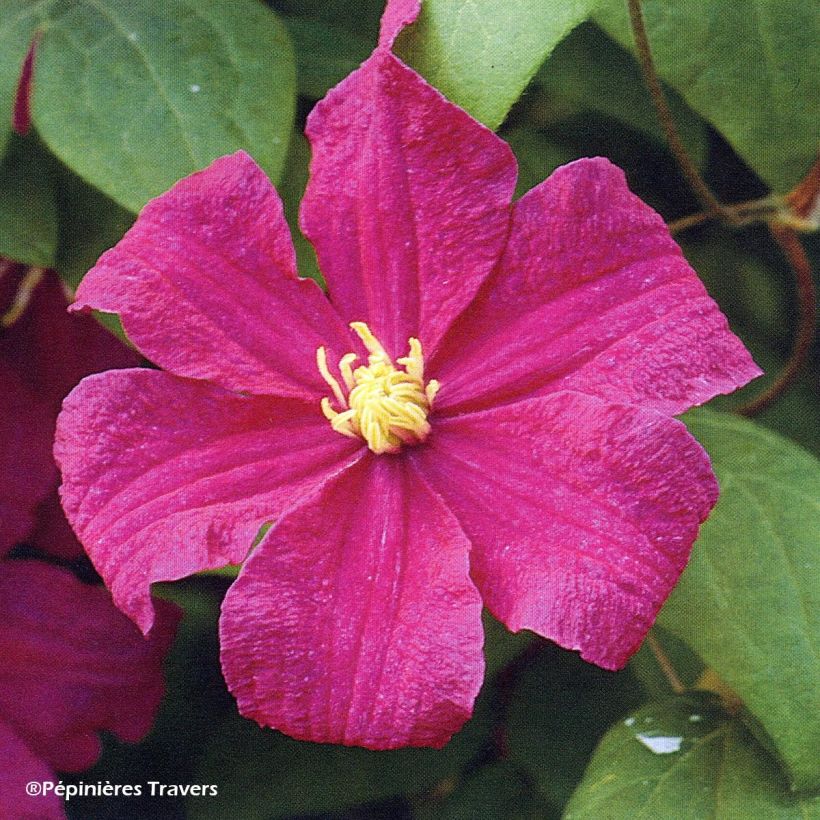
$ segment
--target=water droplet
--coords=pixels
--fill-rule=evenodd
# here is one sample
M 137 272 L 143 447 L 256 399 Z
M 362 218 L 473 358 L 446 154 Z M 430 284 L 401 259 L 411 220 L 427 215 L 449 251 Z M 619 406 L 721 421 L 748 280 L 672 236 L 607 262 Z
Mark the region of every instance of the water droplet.
M 655 754 L 666 754 L 678 752 L 680 750 L 683 738 L 679 736 L 651 736 L 639 733 L 634 737 L 647 748 Z
M 635 723 L 635 719 L 634 717 L 630 717 L 624 720 L 624 725 L 628 727 L 632 727 Z
M 139 38 L 137 32 L 130 32 L 128 35 L 128 40 L 132 42 L 136 42 Z
M 198 93 L 201 89 L 200 85 L 196 84 L 192 84 L 188 87 L 192 93 Z
M 699 714 L 691 714 L 689 717 L 689 722 L 694 723 L 702 721 L 703 717 Z

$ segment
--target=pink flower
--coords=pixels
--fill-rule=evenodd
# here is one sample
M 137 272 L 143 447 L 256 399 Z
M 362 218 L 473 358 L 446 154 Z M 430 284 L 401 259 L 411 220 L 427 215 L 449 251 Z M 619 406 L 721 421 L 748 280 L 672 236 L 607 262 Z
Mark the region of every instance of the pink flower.
M 80 771 L 93 765 L 100 753 L 99 730 L 111 731 L 124 741 L 137 742 L 149 731 L 163 693 L 162 662 L 172 640 L 180 612 L 173 605 L 157 600 L 157 622 L 147 640 L 113 606 L 104 589 L 83 584 L 66 570 L 36 561 L 0 560 L 0 653 L 3 657 L 0 684 L 0 817 L 63 818 L 62 801 L 55 795 L 28 797 L 26 783 L 57 780 L 53 771 Z
M 87 586 L 63 569 L 36 561 L 0 560 L 0 653 L 3 657 L 0 682 L 0 817 L 64 818 L 59 796 L 27 797 L 25 786 L 30 781 L 54 781 L 54 770 L 78 771 L 92 766 L 101 752 L 97 731 L 112 731 L 123 740 L 136 742 L 148 732 L 164 689 L 161 664 L 174 634 L 179 615 L 175 607 L 157 601 L 157 622 L 146 640 L 113 605 L 103 588 Z M 140 358 L 88 317 L 71 317 L 66 313 L 67 300 L 57 274 L 0 259 L 0 557 L 22 539 L 54 555 L 73 558 L 81 549 L 62 513 L 56 495 L 57 475 L 51 452 L 54 427 L 62 398 L 82 377 L 97 370 L 137 363 Z
M 68 302 L 59 278 L 55 272 L 0 259 L 0 390 L 0 557 L 19 541 L 27 540 L 50 554 L 70 558 L 82 553 L 82 549 L 68 526 L 57 499 L 58 476 L 51 452 L 54 428 L 63 397 L 85 376 L 102 370 L 137 365 L 141 358 L 89 317 L 69 316 L 66 311 Z
M 275 522 L 225 597 L 220 626 L 223 672 L 243 714 L 298 738 L 382 748 L 444 744 L 469 716 L 483 676 L 481 602 L 513 630 L 528 628 L 607 668 L 619 668 L 635 651 L 687 561 L 697 530 L 717 498 L 717 488 L 706 454 L 673 416 L 760 373 L 671 239 L 660 217 L 628 191 L 622 173 L 603 158 L 573 162 L 511 206 L 517 166 L 503 141 L 446 100 L 388 50 L 396 32 L 416 12 L 408 3 L 389 8 L 379 50 L 312 111 L 307 128 L 314 155 L 300 218 L 328 283 L 329 300 L 312 281 L 300 280 L 278 196 L 263 173 L 244 152 L 222 158 L 147 205 L 132 230 L 86 275 L 73 308 L 117 312 L 137 348 L 166 371 L 126 370 L 89 377 L 65 400 L 55 450 L 63 472 L 62 500 L 70 520 L 121 609 L 146 630 L 152 624 L 149 584 L 244 560 L 261 524 Z

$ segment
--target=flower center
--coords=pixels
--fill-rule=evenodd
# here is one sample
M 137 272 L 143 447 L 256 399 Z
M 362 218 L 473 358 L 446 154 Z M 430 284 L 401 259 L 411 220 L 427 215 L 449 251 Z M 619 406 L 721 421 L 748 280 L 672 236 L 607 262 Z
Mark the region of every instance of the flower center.
M 398 359 L 395 364 L 365 323 L 353 322 L 350 326 L 358 335 L 369 352 L 367 366 L 352 367 L 358 356 L 352 352 L 344 355 L 337 366 L 348 392 L 346 396 L 339 382 L 329 371 L 325 347 L 319 347 L 317 351 L 317 367 L 332 391 L 335 399 L 323 398 L 321 403 L 322 411 L 334 430 L 345 436 L 362 438 L 374 453 L 397 453 L 403 444 L 416 444 L 425 440 L 431 430 L 427 417 L 440 384 L 434 380 L 424 383 L 424 361 L 421 344 L 417 338 L 409 338 L 409 355 Z

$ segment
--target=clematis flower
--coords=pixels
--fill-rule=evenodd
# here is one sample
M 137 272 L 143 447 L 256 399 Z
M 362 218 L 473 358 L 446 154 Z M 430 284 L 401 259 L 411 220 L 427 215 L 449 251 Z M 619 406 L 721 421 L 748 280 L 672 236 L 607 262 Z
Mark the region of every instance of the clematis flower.
M 0 679 L 0 817 L 64 818 L 61 800 L 55 795 L 27 797 L 26 783 L 55 780 L 54 771 L 80 771 L 93 765 L 101 752 L 97 731 L 109 730 L 125 741 L 138 742 L 149 730 L 163 691 L 162 661 L 173 637 L 179 616 L 176 607 L 157 601 L 157 622 L 147 639 L 115 608 L 104 589 L 83 584 L 66 570 L 37 561 L 1 560 L 0 565 L 0 651 L 3 657 Z M 57 474 L 51 452 L 54 427 L 61 400 L 82 376 L 100 369 L 137 364 L 140 358 L 87 317 L 71 317 L 66 313 L 67 299 L 56 273 L 0 259 L 0 557 L 23 539 L 52 555 L 73 558 L 82 550 L 64 517 L 56 495 Z
M 40 561 L 0 560 L 0 648 L 3 658 L 0 676 L 0 816 L 11 818 L 65 818 L 60 799 L 56 795 L 26 796 L 26 783 L 56 780 L 54 771 L 80 771 L 94 765 L 100 753 L 99 730 L 110 731 L 126 742 L 138 742 L 150 728 L 163 693 L 162 662 L 172 640 L 180 612 L 171 604 L 157 600 L 157 621 L 147 640 L 113 605 L 104 589 L 83 584 L 67 571 Z
M 153 623 L 149 584 L 244 560 L 261 524 L 274 522 L 225 596 L 220 627 L 223 672 L 243 714 L 300 739 L 384 748 L 444 744 L 469 716 L 483 677 L 481 602 L 512 630 L 530 629 L 608 669 L 620 668 L 635 651 L 681 572 L 718 491 L 707 456 L 674 415 L 746 382 L 760 372 L 677 248 L 660 217 L 628 191 L 622 172 L 600 157 L 568 164 L 513 205 L 516 163 L 505 143 L 447 100 L 390 52 L 395 33 L 417 13 L 417 2 L 388 6 L 379 49 L 311 112 L 306 130 L 314 152 L 300 222 L 316 250 L 329 295 L 299 277 L 279 198 L 260 168 L 243 152 L 219 159 L 147 205 L 123 240 L 99 260 L 80 286 L 73 309 L 118 312 L 130 339 L 163 371 L 126 370 L 90 376 L 65 400 L 55 450 L 63 472 L 62 500 L 69 519 L 121 609 L 145 630 Z
M 0 556 L 16 543 L 26 540 L 51 554 L 66 558 L 76 557 L 83 551 L 67 523 L 57 498 L 58 476 L 51 452 L 56 419 L 63 397 L 85 376 L 98 371 L 137 365 L 141 358 L 87 316 L 69 316 L 66 311 L 68 300 L 56 272 L 0 259 L 0 476 Z

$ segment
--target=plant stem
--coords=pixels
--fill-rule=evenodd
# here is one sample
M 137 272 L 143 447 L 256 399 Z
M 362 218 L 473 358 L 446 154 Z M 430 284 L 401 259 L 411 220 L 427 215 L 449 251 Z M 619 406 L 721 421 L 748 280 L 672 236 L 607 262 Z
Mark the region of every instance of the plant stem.
M 816 208 L 820 194 L 820 156 L 818 156 L 810 170 L 800 183 L 786 196 L 785 200 L 794 214 L 803 219 L 810 218 L 812 211 Z
M 773 216 L 782 214 L 784 206 L 782 198 L 769 195 L 765 197 L 722 206 L 723 210 L 732 214 L 733 222 L 736 226 L 743 226 L 761 221 L 767 221 Z M 702 211 L 667 223 L 670 233 L 675 234 L 704 223 L 714 218 L 715 214 L 707 211 Z
M 678 695 L 683 694 L 686 690 L 685 686 L 678 675 L 671 662 L 658 641 L 650 631 L 646 636 L 646 642 L 653 654 L 660 668 L 674 693 Z
M 794 274 L 798 300 L 799 320 L 792 350 L 788 361 L 775 380 L 757 397 L 736 409 L 736 412 L 747 417 L 756 415 L 773 402 L 793 384 L 807 360 L 813 343 L 817 313 L 817 300 L 810 262 L 796 232 L 792 228 L 770 223 L 769 228 L 772 236 L 779 245 L 790 264 Z
M 640 0 L 627 0 L 632 30 L 645 83 L 650 94 L 671 152 L 687 182 L 704 209 L 712 218 L 721 218 L 731 224 L 735 222 L 734 215 L 719 202 L 705 183 L 680 138 L 670 109 L 660 82 L 654 63 L 643 17 Z
M 11 305 L 8 309 L 0 318 L 0 327 L 7 328 L 14 324 L 24 313 L 31 299 L 33 292 L 44 276 L 46 272 L 44 268 L 32 266 L 28 270 L 19 284 Z
M 713 214 L 705 211 L 701 211 L 672 221 L 666 224 L 671 235 L 675 235 L 690 228 L 701 225 L 713 219 Z

